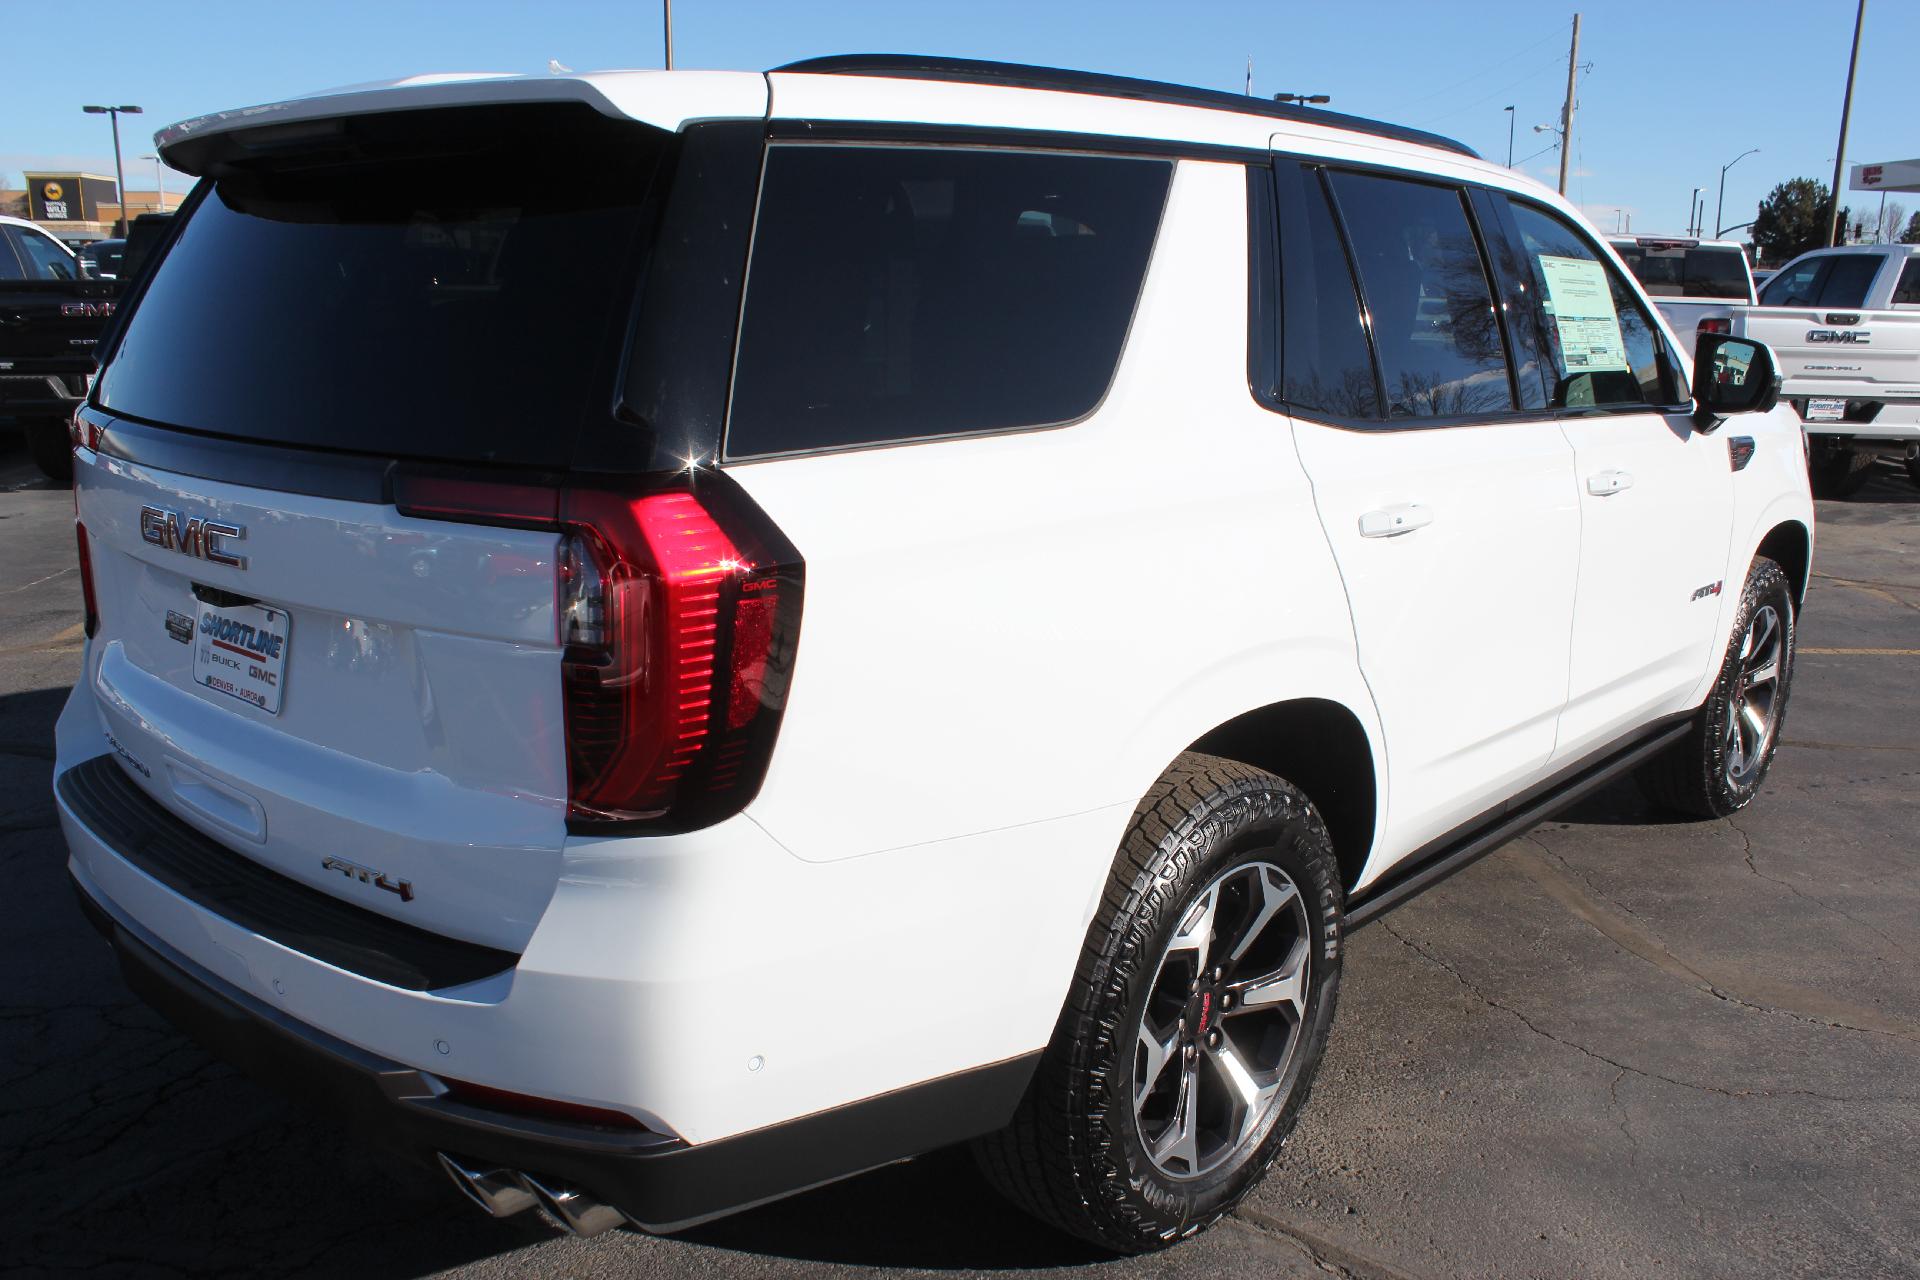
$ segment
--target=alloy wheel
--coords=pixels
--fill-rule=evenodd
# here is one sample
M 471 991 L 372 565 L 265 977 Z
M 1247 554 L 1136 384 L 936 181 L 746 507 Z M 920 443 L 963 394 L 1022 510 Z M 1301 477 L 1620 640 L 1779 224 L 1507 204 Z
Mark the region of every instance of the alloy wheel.
M 1239 864 L 1212 880 L 1188 907 L 1161 957 L 1137 1030 L 1132 1094 L 1136 1125 L 1149 1160 L 1170 1178 L 1197 1178 L 1221 1166 L 1253 1140 L 1281 1103 L 1289 1065 L 1300 1043 L 1311 970 L 1309 925 L 1304 900 L 1292 877 L 1270 862 Z
M 1773 604 L 1764 604 L 1755 610 L 1744 636 L 1727 719 L 1723 752 L 1727 782 L 1738 790 L 1753 781 L 1765 760 L 1777 726 L 1785 651 L 1785 628 L 1780 611 Z

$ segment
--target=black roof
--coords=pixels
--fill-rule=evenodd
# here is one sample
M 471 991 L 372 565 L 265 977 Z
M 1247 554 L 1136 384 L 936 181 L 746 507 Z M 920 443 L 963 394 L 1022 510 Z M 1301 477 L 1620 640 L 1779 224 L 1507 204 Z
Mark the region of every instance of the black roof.
M 1478 153 L 1456 140 L 1428 132 L 1361 117 L 1290 104 L 1281 104 L 1261 97 L 1108 74 L 987 61 L 906 54 L 857 54 L 811 58 L 772 69 L 781 72 L 878 76 L 909 79 L 937 80 L 1040 89 L 1217 109 L 1358 132 L 1447 150 L 1478 159 Z

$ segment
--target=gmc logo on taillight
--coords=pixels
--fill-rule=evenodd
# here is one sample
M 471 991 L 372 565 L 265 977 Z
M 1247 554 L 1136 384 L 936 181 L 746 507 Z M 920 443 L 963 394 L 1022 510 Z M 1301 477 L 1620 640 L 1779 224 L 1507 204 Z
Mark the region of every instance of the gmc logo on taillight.
M 110 318 L 114 313 L 115 304 L 111 301 L 100 301 L 96 302 L 70 302 L 60 304 L 60 313 L 63 317 L 76 318 Z

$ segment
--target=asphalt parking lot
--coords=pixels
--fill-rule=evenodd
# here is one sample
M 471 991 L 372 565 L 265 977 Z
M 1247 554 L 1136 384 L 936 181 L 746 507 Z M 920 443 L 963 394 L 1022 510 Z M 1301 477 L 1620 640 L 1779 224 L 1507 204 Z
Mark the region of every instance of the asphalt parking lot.
M 1533 832 L 1355 937 L 1333 1039 L 1315 1096 L 1286 1156 L 1240 1213 L 1208 1235 L 1154 1257 L 1114 1262 L 1032 1224 L 999 1201 L 952 1152 L 900 1165 L 670 1239 L 625 1232 L 579 1242 L 528 1217 L 487 1220 L 435 1176 L 387 1166 L 309 1114 L 210 1059 L 133 999 L 71 899 L 49 794 L 52 725 L 81 659 L 69 494 L 40 482 L 9 443 L 0 447 L 0 973 L 0 1271 L 9 1275 L 764 1276 L 1043 1271 L 1131 1276 L 1914 1276 L 1920 1272 L 1920 489 L 1889 469 L 1852 501 L 1825 504 L 1786 738 L 1764 796 L 1733 822 L 1658 821 L 1624 786 Z

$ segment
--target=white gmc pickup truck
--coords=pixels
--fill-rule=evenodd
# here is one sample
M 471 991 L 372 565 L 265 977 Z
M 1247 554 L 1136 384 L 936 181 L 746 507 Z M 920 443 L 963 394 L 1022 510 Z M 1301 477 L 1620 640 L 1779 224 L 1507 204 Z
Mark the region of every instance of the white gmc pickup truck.
M 1815 493 L 1827 497 L 1846 496 L 1864 483 L 1877 456 L 1903 461 L 1910 477 L 1920 485 L 1920 245 L 1881 245 L 1815 250 L 1792 260 L 1765 284 L 1756 307 L 1734 311 L 1732 333 L 1767 343 L 1775 351 L 1784 381 L 1783 392 L 1801 416 L 1808 437 L 1810 470 Z

